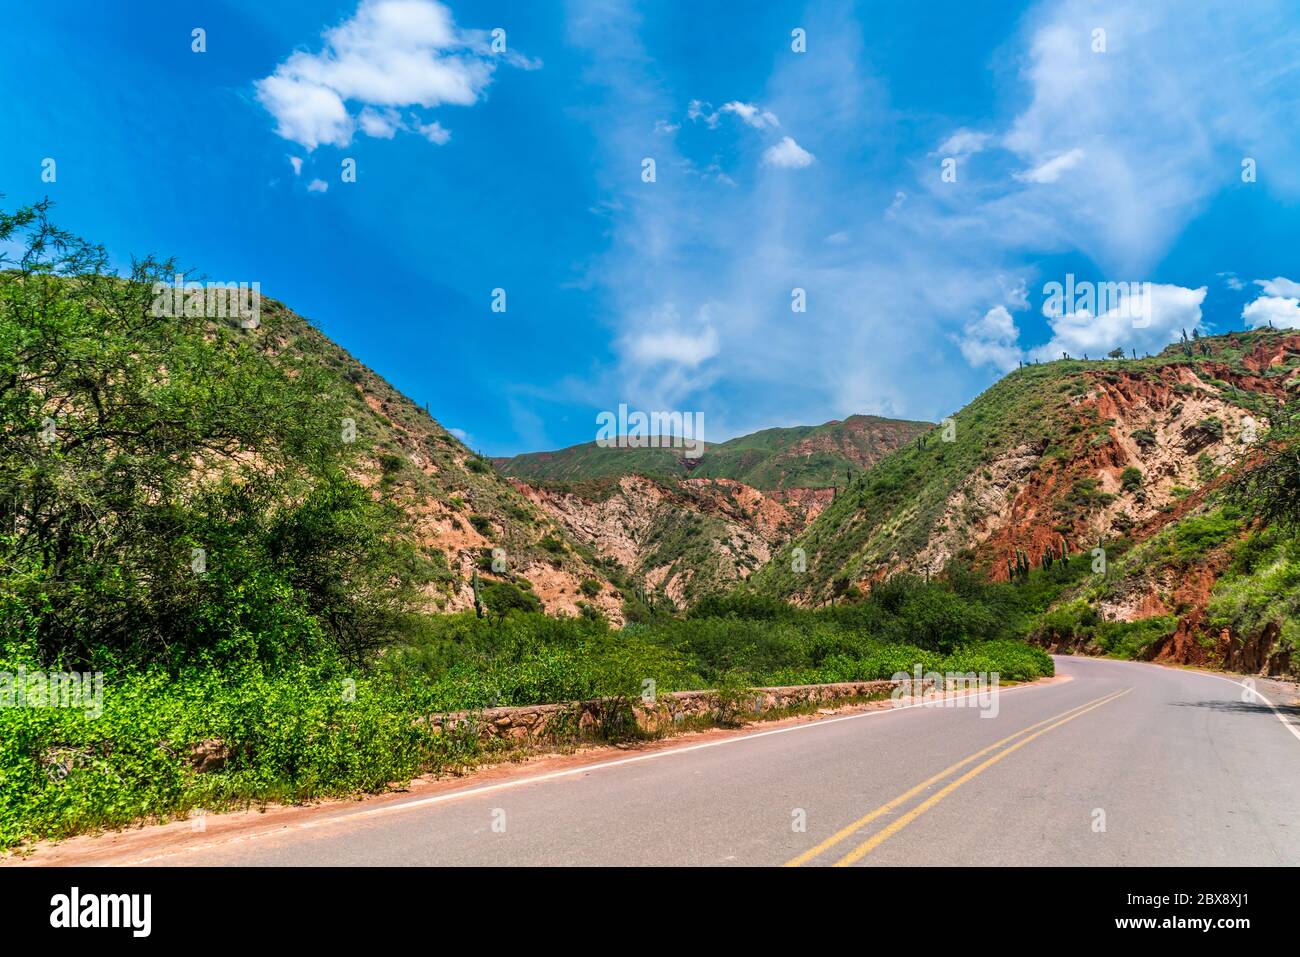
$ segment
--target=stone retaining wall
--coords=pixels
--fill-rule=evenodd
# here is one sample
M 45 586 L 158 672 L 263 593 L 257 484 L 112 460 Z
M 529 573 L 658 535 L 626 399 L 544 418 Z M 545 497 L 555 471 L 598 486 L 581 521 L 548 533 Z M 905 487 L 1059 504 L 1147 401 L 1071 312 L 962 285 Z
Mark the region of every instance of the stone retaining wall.
M 652 704 L 639 699 L 602 699 L 564 703 L 490 708 L 476 712 L 462 712 L 428 717 L 427 722 L 436 733 L 455 728 L 476 728 L 481 740 L 537 740 L 602 736 L 613 737 L 634 727 L 651 734 L 692 719 L 704 723 L 746 714 L 760 714 L 858 698 L 887 698 L 900 682 L 883 680 L 875 681 L 757 688 L 739 697 L 728 695 L 721 698 L 715 690 L 689 691 L 659 695 Z

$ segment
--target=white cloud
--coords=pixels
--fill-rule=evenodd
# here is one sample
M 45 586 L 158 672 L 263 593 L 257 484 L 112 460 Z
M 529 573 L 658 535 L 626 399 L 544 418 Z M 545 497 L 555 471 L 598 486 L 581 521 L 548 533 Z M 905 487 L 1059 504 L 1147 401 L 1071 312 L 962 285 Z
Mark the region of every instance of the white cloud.
M 1021 21 L 1023 33 L 1007 40 L 999 62 L 1025 64 L 1023 74 L 1006 73 L 1010 122 L 984 128 L 948 145 L 989 154 L 962 174 L 972 189 L 947 190 L 924 157 L 913 179 L 872 145 L 899 123 L 896 98 L 862 45 L 863 25 L 850 4 L 813 4 L 818 57 L 782 57 L 753 100 L 780 118 L 800 117 L 799 133 L 817 146 L 818 175 L 762 175 L 722 191 L 709 177 L 683 177 L 679 190 L 648 193 L 626 171 L 637 168 L 656 118 L 680 114 L 681 103 L 643 42 L 645 13 L 633 2 L 569 0 L 570 40 L 585 56 L 600 133 L 592 168 L 619 208 L 607 218 L 609 249 L 586 267 L 584 280 L 607 301 L 614 360 L 555 386 L 568 398 L 606 408 L 625 398 L 643 408 L 704 408 L 713 436 L 865 412 L 933 419 L 964 403 L 987 379 L 967 362 L 1007 369 L 1044 339 L 1043 356 L 1103 355 L 1114 347 L 1154 352 L 1198 324 L 1205 291 L 1157 288 L 1151 325 L 1143 329 L 1120 315 L 1060 317 L 1048 330 L 1036 315 L 1024 319 L 1021 275 L 1036 284 L 1028 264 L 1078 252 L 1107 277 L 1150 276 L 1185 226 L 1219 190 L 1233 188 L 1244 144 L 1263 137 L 1276 148 L 1257 189 L 1282 191 L 1287 142 L 1300 142 L 1300 114 L 1292 109 L 1297 25 L 1279 0 L 1248 9 L 1237 0 L 1206 0 L 1213 17 L 1189 18 L 1170 0 L 1145 0 L 1139 8 L 1112 0 L 1042 0 Z M 1075 148 L 1087 155 L 1049 187 L 1013 179 L 1012 171 L 1035 169 Z M 651 343 L 657 332 L 698 340 L 706 327 L 716 334 L 716 353 L 693 367 L 669 361 L 714 351 Z M 660 169 L 686 164 L 690 138 L 654 140 Z M 694 100 L 683 125 L 730 122 L 719 108 Z M 1108 27 L 1109 53 L 1088 50 L 1091 28 L 1103 22 Z M 790 312 L 793 286 L 808 289 L 808 313 Z M 989 310 L 997 304 L 1022 327 L 1014 337 Z M 666 303 L 680 308 L 681 322 L 654 319 Z M 696 314 L 703 302 L 712 304 L 707 326 Z
M 445 145 L 449 140 L 451 136 L 451 132 L 443 127 L 436 121 L 426 124 L 421 124 L 417 125 L 417 131 L 428 140 L 438 145 Z
M 311 150 L 322 144 L 347 146 L 359 125 L 365 135 L 389 138 L 405 127 L 392 111 L 399 108 L 474 104 L 484 95 L 500 58 L 491 55 L 484 33 L 458 29 L 447 6 L 433 0 L 364 0 L 351 18 L 323 33 L 323 48 L 317 54 L 298 50 L 255 85 L 257 98 L 277 120 L 277 134 Z M 519 54 L 503 58 L 512 64 L 529 70 L 539 64 Z M 361 104 L 362 110 L 355 117 L 346 104 Z
M 311 192 L 326 192 L 329 187 L 328 183 L 323 180 L 316 178 L 309 183 L 307 189 Z
M 670 135 L 674 133 L 680 128 L 680 124 L 674 124 L 666 120 L 660 119 L 655 121 L 654 129 L 657 134 Z
M 779 126 L 779 121 L 774 114 L 755 105 L 737 101 L 732 101 L 725 104 L 720 108 L 720 112 L 736 114 L 748 125 L 757 129 L 774 128 Z
M 1009 284 L 1007 279 L 1003 276 L 997 276 L 998 282 L 1003 291 L 1006 303 L 1010 308 L 1018 310 L 1028 309 L 1030 305 L 1025 277 L 1017 277 L 1014 284 Z
M 641 365 L 650 365 L 667 362 L 692 368 L 717 355 L 719 346 L 718 335 L 712 327 L 707 327 L 698 334 L 679 329 L 655 329 L 639 333 L 626 340 L 624 351 L 626 357 Z
M 288 160 L 294 172 L 294 176 L 300 176 L 301 174 L 303 163 L 303 158 L 296 156 L 289 156 Z
M 1015 179 L 1022 182 L 1043 184 L 1056 182 L 1060 178 L 1061 174 L 1077 166 L 1084 158 L 1084 151 L 1078 147 L 1065 153 L 1056 156 L 1031 169 L 1013 174 Z
M 801 147 L 791 136 L 784 136 L 780 142 L 764 151 L 762 160 L 763 165 L 784 168 L 803 168 L 812 164 L 815 160 L 814 155 Z
M 1258 328 L 1270 325 L 1275 328 L 1300 328 L 1300 299 L 1292 297 L 1260 297 L 1243 307 L 1242 317 L 1250 328 Z
M 988 310 L 982 318 L 967 324 L 958 342 L 963 356 L 972 367 L 990 365 L 1003 373 L 1019 367 L 1023 355 L 1018 344 L 1019 331 L 1013 318 L 1005 306 L 999 305 Z
M 933 155 L 958 158 L 964 158 L 984 150 L 994 139 L 992 134 L 974 131 L 962 128 L 950 135 L 937 149 Z
M 361 112 L 358 118 L 358 122 L 361 129 L 367 136 L 386 139 L 392 139 L 402 124 L 399 117 L 395 111 L 389 110 L 381 112 L 367 106 Z
M 257 83 L 257 98 L 278 120 L 277 134 L 298 143 L 310 150 L 323 143 L 345 145 L 351 140 L 354 124 L 340 96 L 330 89 L 275 74 Z
M 1273 297 L 1300 297 L 1300 284 L 1284 277 L 1276 277 L 1270 280 L 1256 280 L 1255 284 L 1263 288 L 1265 295 Z
M 1242 317 L 1250 328 L 1259 328 L 1271 325 L 1276 328 L 1300 328 L 1300 283 L 1281 276 L 1268 280 L 1255 280 L 1254 284 L 1262 288 L 1264 295 L 1258 297 L 1243 308 Z
M 739 101 L 729 101 L 716 110 L 706 101 L 694 99 L 688 103 L 687 118 L 696 123 L 703 121 L 708 128 L 714 129 L 718 127 L 722 114 L 727 113 L 735 115 L 747 125 L 756 129 L 769 129 L 779 127 L 779 121 L 775 114 L 756 105 Z
M 1064 351 L 1074 357 L 1100 358 L 1114 348 L 1154 353 L 1179 337 L 1182 330 L 1190 330 L 1201 324 L 1201 310 L 1207 291 L 1205 286 L 1194 289 L 1172 285 L 1151 283 L 1147 286 L 1146 303 L 1136 298 L 1123 287 L 1118 301 L 1103 313 L 1095 316 L 1085 309 L 1056 316 L 1047 315 L 1052 334 L 1050 341 L 1032 351 L 1032 356 L 1044 361 L 1059 359 Z
M 689 102 L 687 116 L 693 123 L 703 120 L 710 129 L 716 128 L 719 121 L 720 115 L 717 111 L 713 111 L 711 105 L 703 101 L 696 99 Z
M 1290 160 L 1300 133 L 1300 111 L 1296 110 L 1294 63 L 1300 62 L 1300 24 L 1291 1 L 1264 0 L 1248 5 L 1232 0 L 1203 0 L 1194 18 L 1178 0 L 1054 0 L 1040 4 L 1025 18 L 1022 77 L 1029 100 L 998 141 L 1036 175 L 988 206 L 989 223 L 1007 243 L 1081 251 L 1107 274 L 1141 275 L 1153 269 L 1188 223 L 1201 214 L 1213 194 L 1237 184 L 1242 157 L 1252 157 L 1271 172 L 1250 187 L 1284 198 L 1300 195 L 1300 167 Z M 1077 148 L 1087 155 L 1065 175 L 1046 164 Z M 1107 52 L 1095 53 L 1090 46 L 1093 28 L 1106 28 Z M 1059 176 L 1052 191 L 1035 188 L 1042 175 Z

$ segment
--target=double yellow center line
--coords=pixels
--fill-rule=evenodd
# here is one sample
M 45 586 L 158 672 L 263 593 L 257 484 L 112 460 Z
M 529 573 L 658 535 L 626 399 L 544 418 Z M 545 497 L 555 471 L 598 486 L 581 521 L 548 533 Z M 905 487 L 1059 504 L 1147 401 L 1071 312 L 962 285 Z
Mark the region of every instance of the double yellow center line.
M 885 804 L 849 824 L 818 844 L 786 863 L 786 867 L 799 867 L 852 836 L 875 820 L 898 809 L 927 789 L 989 754 L 996 753 L 949 783 L 940 790 L 879 831 L 836 862 L 835 866 L 848 866 L 859 860 L 971 779 L 1036 738 L 1128 693 L 1132 689 L 1125 689 L 1092 700 L 1027 727 L 984 748 L 941 771 Z

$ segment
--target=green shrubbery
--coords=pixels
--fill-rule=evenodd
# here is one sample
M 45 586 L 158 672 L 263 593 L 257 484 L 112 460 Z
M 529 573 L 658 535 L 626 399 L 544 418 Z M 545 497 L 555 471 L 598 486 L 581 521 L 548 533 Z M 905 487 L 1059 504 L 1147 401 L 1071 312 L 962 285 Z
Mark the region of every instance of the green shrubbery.
M 722 616 L 658 621 L 613 632 L 603 620 L 553 618 L 532 611 L 512 610 L 479 619 L 470 612 L 446 616 L 413 616 L 405 624 L 405 636 L 363 669 L 334 664 L 269 667 L 256 665 L 225 672 L 205 668 L 120 670 L 106 676 L 103 714 L 95 719 L 76 709 L 2 708 L 0 720 L 0 846 L 31 838 L 66 835 L 90 828 L 266 800 L 296 800 L 374 789 L 471 759 L 479 753 L 476 739 L 428 734 L 420 719 L 427 715 L 497 706 L 602 698 L 634 699 L 651 679 L 658 693 L 697 688 L 887 679 L 920 665 L 926 671 L 999 672 L 1003 681 L 1026 680 L 1053 673 L 1047 654 L 1020 641 L 944 635 L 927 648 L 871 633 L 864 624 L 891 622 L 892 637 L 909 630 L 906 619 L 867 603 L 822 611 L 778 610 L 743 600 L 736 605 L 765 617 Z M 936 585 L 921 584 L 922 600 L 896 584 L 889 593 L 900 612 L 930 620 Z M 219 741 L 226 760 L 219 768 L 197 771 L 190 756 L 193 746 Z
M 1276 529 L 1251 534 L 1236 546 L 1232 564 L 1216 585 L 1208 604 L 1209 626 L 1214 629 L 1230 629 L 1231 633 L 1243 639 L 1256 637 L 1267 629 L 1275 629 L 1282 651 L 1293 651 L 1300 646 L 1300 541 Z
M 1176 624 L 1175 616 L 1156 616 L 1128 622 L 1104 620 L 1096 608 L 1085 599 L 1081 598 L 1063 604 L 1040 616 L 1037 620 L 1034 637 L 1043 643 L 1095 651 L 1127 659 L 1144 659 L 1153 645 L 1172 635 Z
M 102 715 L 95 717 L 77 708 L 0 708 L 0 848 L 33 837 L 60 837 L 91 828 L 123 825 L 142 818 L 182 815 L 193 808 L 219 808 L 266 800 L 294 801 L 382 788 L 430 769 L 465 759 L 477 749 L 477 742 L 452 734 L 441 736 L 428 733 L 413 718 L 431 712 L 431 693 L 378 675 L 351 678 L 342 670 L 296 667 L 271 675 L 254 668 L 232 676 L 212 670 L 122 672 L 106 676 Z M 198 774 L 192 764 L 191 749 L 205 742 L 221 751 L 221 767 Z

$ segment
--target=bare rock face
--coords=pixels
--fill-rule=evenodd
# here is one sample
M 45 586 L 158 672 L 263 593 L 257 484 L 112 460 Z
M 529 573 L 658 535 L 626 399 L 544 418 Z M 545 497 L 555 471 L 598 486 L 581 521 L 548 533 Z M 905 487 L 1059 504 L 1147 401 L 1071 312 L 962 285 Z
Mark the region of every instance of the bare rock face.
M 726 590 L 769 560 L 773 552 L 809 524 L 833 497 L 833 489 L 798 489 L 762 491 L 733 480 L 693 478 L 673 482 L 629 474 L 615 480 L 558 488 L 536 487 L 517 481 L 516 486 L 523 495 L 579 541 L 591 547 L 601 557 L 617 562 L 645 592 L 682 608 L 705 595 Z

